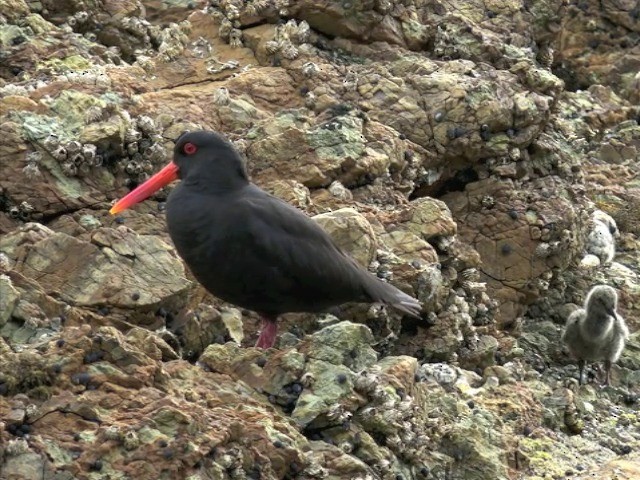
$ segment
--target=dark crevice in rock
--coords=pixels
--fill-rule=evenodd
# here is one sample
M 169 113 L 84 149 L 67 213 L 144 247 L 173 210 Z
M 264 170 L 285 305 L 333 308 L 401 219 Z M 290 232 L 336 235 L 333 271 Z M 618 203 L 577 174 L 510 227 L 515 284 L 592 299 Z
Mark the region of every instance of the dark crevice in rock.
M 83 209 L 94 209 L 97 211 L 101 210 L 104 206 L 104 202 L 97 202 L 95 203 L 82 205 L 78 207 L 72 208 L 67 208 L 52 214 L 41 214 L 37 219 L 38 223 L 46 225 L 52 222 L 65 215 L 70 215 L 75 213 Z
M 263 19 L 255 22 L 242 25 L 239 28 L 239 30 L 246 30 L 269 24 L 270 23 L 267 19 Z
M 463 191 L 467 184 L 480 180 L 477 171 L 472 167 L 468 167 L 457 171 L 451 176 L 445 180 L 441 180 L 433 184 L 429 184 L 419 185 L 414 189 L 409 198 L 411 200 L 428 196 L 438 198 L 450 192 Z

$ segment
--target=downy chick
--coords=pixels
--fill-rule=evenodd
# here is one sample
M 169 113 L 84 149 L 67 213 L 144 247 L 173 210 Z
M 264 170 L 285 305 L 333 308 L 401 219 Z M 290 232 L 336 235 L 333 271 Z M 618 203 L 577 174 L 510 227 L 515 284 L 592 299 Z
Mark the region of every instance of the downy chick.
M 583 383 L 584 368 L 587 361 L 604 361 L 606 375 L 605 384 L 609 385 L 611 365 L 619 359 L 629 335 L 629 331 L 623 318 L 616 312 L 617 304 L 617 293 L 612 287 L 604 285 L 596 285 L 588 294 L 583 308 L 577 309 L 568 318 L 565 330 L 562 337 L 570 352 L 578 361 L 580 373 L 579 383 Z

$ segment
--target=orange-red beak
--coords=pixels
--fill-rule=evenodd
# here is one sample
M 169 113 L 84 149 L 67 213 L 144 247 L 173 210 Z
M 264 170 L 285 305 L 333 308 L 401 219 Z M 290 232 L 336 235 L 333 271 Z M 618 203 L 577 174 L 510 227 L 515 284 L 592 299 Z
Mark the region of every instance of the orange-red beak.
M 118 213 L 146 199 L 161 188 L 178 178 L 178 167 L 173 161 L 164 167 L 164 168 L 113 205 L 109 212 L 113 215 Z

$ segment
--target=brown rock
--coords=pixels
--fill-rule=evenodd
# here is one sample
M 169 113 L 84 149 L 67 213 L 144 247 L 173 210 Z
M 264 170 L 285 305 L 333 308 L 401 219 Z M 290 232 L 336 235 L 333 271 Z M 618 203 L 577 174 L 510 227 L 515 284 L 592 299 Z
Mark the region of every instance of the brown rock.
M 155 237 L 140 237 L 123 227 L 116 230 L 103 228 L 96 230 L 90 242 L 82 241 L 61 233 L 55 233 L 47 229 L 36 230 L 40 238 L 34 238 L 34 231 L 28 226 L 23 230 L 4 237 L 0 242 L 0 246 L 16 264 L 14 269 L 28 277 L 37 280 L 46 292 L 58 295 L 64 300 L 76 305 L 97 306 L 108 304 L 125 308 L 153 306 L 169 297 L 185 295 L 189 285 L 183 277 L 184 267 L 171 252 L 171 247 Z M 131 299 L 134 292 L 140 293 L 137 300 Z
M 351 208 L 344 208 L 332 212 L 314 216 L 313 218 L 325 231 L 331 235 L 333 239 L 340 248 L 351 256 L 363 266 L 367 267 L 375 257 L 376 249 L 376 239 L 372 227 L 363 215 Z

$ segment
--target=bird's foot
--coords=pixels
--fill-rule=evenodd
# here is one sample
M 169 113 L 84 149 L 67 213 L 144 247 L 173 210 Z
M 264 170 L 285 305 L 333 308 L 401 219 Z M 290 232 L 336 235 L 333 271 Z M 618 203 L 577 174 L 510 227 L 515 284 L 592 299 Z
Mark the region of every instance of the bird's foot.
M 272 348 L 275 343 L 276 339 L 277 331 L 277 325 L 276 321 L 269 319 L 263 318 L 262 323 L 262 327 L 260 335 L 255 346 L 257 348 L 261 348 L 265 349 Z
M 607 387 L 610 386 L 611 375 L 611 371 L 612 363 L 609 361 L 605 360 L 604 364 L 605 370 L 605 379 L 603 383 L 603 387 Z
M 584 370 L 585 370 L 586 363 L 583 359 L 578 362 L 579 370 L 578 384 L 581 385 L 585 384 L 585 378 L 584 374 L 585 374 Z

